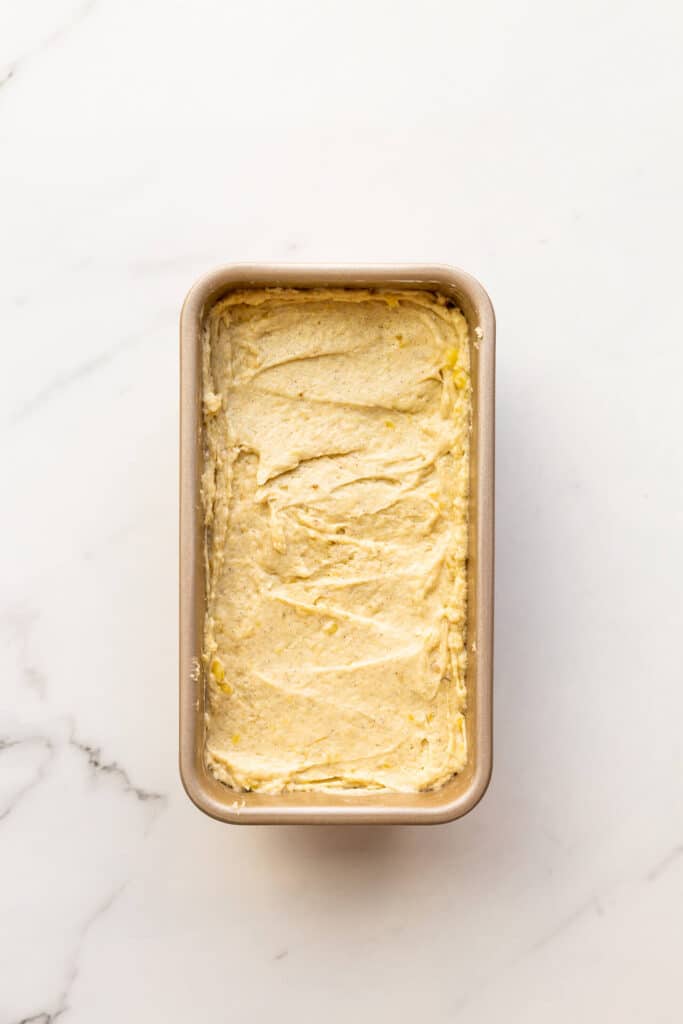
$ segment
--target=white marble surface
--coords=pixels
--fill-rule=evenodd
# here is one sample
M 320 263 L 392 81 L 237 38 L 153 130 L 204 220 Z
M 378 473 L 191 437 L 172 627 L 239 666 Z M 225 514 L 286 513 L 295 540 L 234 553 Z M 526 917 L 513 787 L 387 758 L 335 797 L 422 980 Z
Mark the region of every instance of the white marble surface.
M 683 368 L 680 315 L 683 152 L 680 6 L 676 3 L 314 3 L 6 0 L 0 7 L 0 225 L 2 529 L 0 533 L 0 1024 L 109 1022 L 426 1020 L 441 1023 L 680 1022 L 683 935 L 681 399 Z M 197 275 L 219 263 L 256 259 L 433 260 L 459 264 L 479 276 L 491 292 L 499 320 L 496 738 L 494 781 L 480 808 L 458 824 L 429 830 L 242 829 L 219 825 L 198 814 L 181 791 L 177 770 L 177 318 L 184 294 Z

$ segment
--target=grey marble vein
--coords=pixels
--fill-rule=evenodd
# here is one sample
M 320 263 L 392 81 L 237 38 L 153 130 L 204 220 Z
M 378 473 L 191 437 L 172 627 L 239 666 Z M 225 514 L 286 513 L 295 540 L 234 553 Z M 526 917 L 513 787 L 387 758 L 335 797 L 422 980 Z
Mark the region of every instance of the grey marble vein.
M 125 888 L 125 882 L 115 888 L 105 900 L 99 904 L 95 908 L 86 919 L 81 928 L 67 968 L 65 984 L 56 1000 L 56 1004 L 52 1010 L 43 1010 L 26 1017 L 21 1018 L 16 1024 L 53 1024 L 67 1013 L 70 1008 L 69 999 L 79 972 L 79 960 L 89 933 L 93 927 L 111 908 Z
M 166 799 L 164 794 L 134 785 L 127 772 L 117 761 L 106 761 L 102 759 L 101 749 L 79 740 L 72 731 L 68 739 L 68 746 L 85 756 L 89 768 L 95 773 L 99 773 L 116 778 L 124 792 L 130 794 L 137 800 L 144 803 L 164 803 Z M 6 819 L 26 795 L 44 780 L 50 763 L 59 749 L 59 745 L 48 736 L 40 735 L 31 735 L 24 737 L 0 737 L 0 752 L 24 745 L 35 746 L 43 749 L 45 753 L 37 769 L 29 780 L 15 792 L 6 807 L 0 808 L 0 822 Z
M 9 62 L 0 72 L 0 88 L 7 83 L 30 61 L 37 56 L 50 48 L 70 32 L 87 17 L 94 7 L 97 0 L 86 0 L 66 22 L 60 25 L 34 46 Z
M 579 921 L 592 912 L 601 917 L 606 912 L 597 897 L 592 897 L 563 918 L 553 927 L 528 946 L 520 953 L 501 965 L 499 970 L 492 976 L 483 980 L 482 984 L 468 993 L 463 994 L 455 1003 L 453 1007 L 454 1012 L 460 1013 L 474 1001 L 481 992 L 489 991 L 494 981 L 507 972 L 513 970 L 524 960 L 550 944 Z
M 49 402 L 59 397 L 70 388 L 89 378 L 128 351 L 134 350 L 146 343 L 161 328 L 165 328 L 171 315 L 175 315 L 175 309 L 163 308 L 147 327 L 118 341 L 103 351 L 78 363 L 70 369 L 57 374 L 35 393 L 16 408 L 5 420 L 5 426 L 10 429 L 39 411 Z
M 582 904 L 574 911 L 558 922 L 550 931 L 543 935 L 527 949 L 525 956 L 531 954 L 548 945 L 570 928 L 587 914 L 594 913 L 600 916 L 604 915 L 604 909 L 598 900 L 594 897 Z
M 668 854 L 655 864 L 646 875 L 647 881 L 654 881 L 667 871 L 683 854 L 683 844 L 678 844 L 671 849 Z
M 15 650 L 18 661 L 19 672 L 24 683 L 36 692 L 41 699 L 45 698 L 46 685 L 47 681 L 45 675 L 35 663 L 31 655 L 32 639 L 32 633 L 39 616 L 38 612 L 34 609 L 21 604 L 16 604 L 4 608 L 0 617 L 0 629 L 7 637 L 9 642 Z
M 55 746 L 49 738 L 41 736 L 30 736 L 22 738 L 0 738 L 0 753 L 7 750 L 21 746 L 35 746 L 44 750 L 44 755 L 41 759 L 37 769 L 29 780 L 14 793 L 6 806 L 0 809 L 0 822 L 4 821 L 15 809 L 21 800 L 38 785 L 42 782 L 46 775 L 48 766 L 55 754 Z
M 101 749 L 79 740 L 72 731 L 68 742 L 71 747 L 85 755 L 88 765 L 94 772 L 112 776 L 119 780 L 125 792 L 132 794 L 136 799 L 142 802 L 157 801 L 162 801 L 166 799 L 164 794 L 142 788 L 133 784 L 126 770 L 117 761 L 103 761 L 101 754 Z
M 7 420 L 8 426 L 13 426 L 29 417 L 48 402 L 55 398 L 70 387 L 89 377 L 112 362 L 119 354 L 141 343 L 144 338 L 137 336 L 119 342 L 97 355 L 85 360 L 67 371 L 57 374 L 43 387 L 16 409 Z

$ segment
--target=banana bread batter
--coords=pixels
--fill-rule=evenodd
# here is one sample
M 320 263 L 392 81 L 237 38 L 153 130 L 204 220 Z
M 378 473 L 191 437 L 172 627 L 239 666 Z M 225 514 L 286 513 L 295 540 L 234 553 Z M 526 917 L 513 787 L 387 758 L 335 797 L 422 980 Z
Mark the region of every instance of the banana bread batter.
M 208 697 L 205 761 L 215 776 L 236 789 L 276 793 L 293 789 L 416 791 L 439 786 L 466 764 L 466 574 L 471 400 L 467 322 L 445 298 L 416 290 L 376 292 L 343 289 L 271 290 L 235 291 L 208 314 L 203 350 L 204 462 L 202 489 L 206 527 L 207 593 L 204 651 Z

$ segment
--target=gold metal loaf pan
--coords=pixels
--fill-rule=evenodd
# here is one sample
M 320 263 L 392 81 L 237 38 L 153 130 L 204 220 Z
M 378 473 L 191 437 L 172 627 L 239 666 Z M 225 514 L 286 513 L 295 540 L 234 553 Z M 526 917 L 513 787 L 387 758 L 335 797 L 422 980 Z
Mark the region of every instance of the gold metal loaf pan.
M 494 561 L 494 399 L 495 321 L 490 300 L 481 285 L 469 275 L 452 267 L 423 265 L 311 266 L 259 264 L 227 266 L 203 276 L 190 291 L 182 309 L 180 329 L 181 364 L 180 387 L 181 430 L 180 435 L 180 773 L 186 792 L 199 809 L 219 820 L 233 823 L 296 824 L 430 824 L 450 821 L 470 811 L 484 794 L 491 774 L 492 756 L 493 569 Z M 213 778 L 204 765 L 205 698 L 201 654 L 205 594 L 203 518 L 200 489 L 203 453 L 201 383 L 201 352 L 203 320 L 214 303 L 233 289 L 249 287 L 319 287 L 428 289 L 454 299 L 468 320 L 470 331 L 473 422 L 471 461 L 468 620 L 468 714 L 469 762 L 466 769 L 437 790 L 410 794 L 294 792 L 277 795 L 234 791 Z

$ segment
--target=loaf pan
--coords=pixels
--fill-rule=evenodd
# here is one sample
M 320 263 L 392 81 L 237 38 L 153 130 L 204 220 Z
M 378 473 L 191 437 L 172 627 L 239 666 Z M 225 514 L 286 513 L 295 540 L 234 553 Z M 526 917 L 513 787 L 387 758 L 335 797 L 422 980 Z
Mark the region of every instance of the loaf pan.
M 494 420 L 495 321 L 491 302 L 481 285 L 470 274 L 444 265 L 320 265 L 236 264 L 206 274 L 192 287 L 183 305 L 180 324 L 180 775 L 188 796 L 201 811 L 223 822 L 252 824 L 436 824 L 462 817 L 478 803 L 488 786 L 492 764 L 493 575 L 494 561 Z M 277 795 L 235 791 L 213 778 L 204 762 L 205 692 L 201 654 L 205 598 L 203 513 L 200 490 L 203 455 L 201 377 L 202 330 L 205 318 L 214 303 L 234 289 L 247 287 L 420 289 L 437 292 L 455 300 L 469 323 L 473 412 L 471 448 L 468 575 L 468 709 L 466 715 L 469 755 L 467 768 L 438 789 L 416 793 L 358 793 L 290 792 Z

